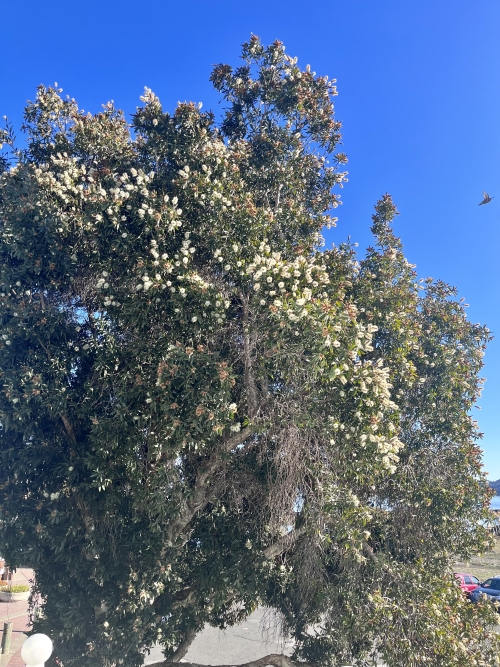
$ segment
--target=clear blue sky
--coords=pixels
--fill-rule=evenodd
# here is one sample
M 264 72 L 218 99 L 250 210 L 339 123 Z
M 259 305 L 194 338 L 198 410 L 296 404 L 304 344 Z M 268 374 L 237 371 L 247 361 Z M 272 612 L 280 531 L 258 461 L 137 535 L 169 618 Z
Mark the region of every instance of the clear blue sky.
M 217 111 L 217 99 L 208 80 L 212 63 L 237 62 L 241 43 L 253 32 L 267 43 L 279 38 L 301 63 L 338 79 L 337 117 L 344 122 L 344 148 L 349 157 L 349 182 L 344 189 L 338 227 L 328 234 L 328 243 L 350 237 L 364 248 L 370 242 L 369 227 L 373 203 L 386 191 L 392 194 L 402 214 L 396 223 L 408 256 L 422 276 L 439 277 L 457 286 L 469 305 L 470 319 L 487 324 L 498 336 L 488 349 L 484 374 L 488 378 L 479 411 L 474 410 L 484 433 L 485 464 L 492 480 L 500 478 L 500 138 L 500 2 L 496 0 L 292 0 L 188 0 L 180 3 L 163 0 L 86 0 L 79 2 L 52 0 L 12 0 L 2 4 L 0 112 L 19 124 L 25 100 L 34 97 L 37 84 L 58 82 L 85 110 L 96 111 L 110 98 L 128 113 L 133 113 L 145 84 L 157 93 L 168 110 L 180 100 L 200 101 Z M 478 208 L 484 190 L 497 197 L 489 205 Z

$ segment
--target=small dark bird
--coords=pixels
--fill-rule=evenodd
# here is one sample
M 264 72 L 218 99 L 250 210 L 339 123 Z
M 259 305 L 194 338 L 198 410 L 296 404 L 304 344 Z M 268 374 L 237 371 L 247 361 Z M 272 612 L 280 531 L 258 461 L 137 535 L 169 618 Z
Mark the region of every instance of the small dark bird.
M 483 192 L 483 200 L 480 202 L 479 206 L 486 204 L 487 204 L 495 197 L 490 197 L 488 193 L 487 192 Z

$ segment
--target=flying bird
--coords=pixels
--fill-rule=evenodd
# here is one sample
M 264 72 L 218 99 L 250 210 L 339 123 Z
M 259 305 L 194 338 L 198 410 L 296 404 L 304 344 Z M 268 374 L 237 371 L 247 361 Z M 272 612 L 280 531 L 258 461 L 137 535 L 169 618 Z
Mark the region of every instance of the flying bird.
M 486 204 L 487 204 L 495 197 L 490 197 L 488 193 L 487 192 L 483 192 L 483 200 L 480 202 L 479 206 Z

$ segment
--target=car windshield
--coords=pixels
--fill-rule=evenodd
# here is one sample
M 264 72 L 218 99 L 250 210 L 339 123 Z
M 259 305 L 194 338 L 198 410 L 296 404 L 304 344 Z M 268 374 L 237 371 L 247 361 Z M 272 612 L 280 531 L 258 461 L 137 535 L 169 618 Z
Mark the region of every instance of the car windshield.
M 500 591 L 500 578 L 498 579 L 489 579 L 485 581 L 482 585 L 483 588 L 489 588 L 495 590 Z

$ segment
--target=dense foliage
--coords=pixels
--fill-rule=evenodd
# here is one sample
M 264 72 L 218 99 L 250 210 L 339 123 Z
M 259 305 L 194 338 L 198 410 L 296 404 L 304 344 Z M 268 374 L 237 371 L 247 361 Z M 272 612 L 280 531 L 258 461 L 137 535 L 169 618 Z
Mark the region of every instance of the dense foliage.
M 26 148 L 16 149 L 9 126 L 3 133 L 7 149 L 0 168 L 0 350 L 1 544 L 10 565 L 31 564 L 43 605 L 33 627 L 50 635 L 65 667 L 141 665 L 143 652 L 157 642 L 164 643 L 167 658 L 179 661 L 196 632 L 207 622 L 223 627 L 243 618 L 260 603 L 277 610 L 296 643 L 295 659 L 338 666 L 357 659 L 366 665 L 377 653 L 389 665 L 493 665 L 497 639 L 488 629 L 495 615 L 487 605 L 468 606 L 449 573 L 454 553 L 464 559 L 490 546 L 482 521 L 488 517 L 489 494 L 481 468 L 477 424 L 468 416 L 482 386 L 478 375 L 489 330 L 469 322 L 453 288 L 432 279 L 419 282 L 391 228 L 396 210 L 388 194 L 377 204 L 372 227 L 376 243 L 359 262 L 350 244 L 322 251 L 321 229 L 333 224 L 346 157 L 338 151 L 341 124 L 333 116 L 334 81 L 298 67 L 279 41 L 266 48 L 254 36 L 243 48 L 242 67 L 215 66 L 211 80 L 227 106 L 221 123 L 192 103 L 180 104 L 172 115 L 147 88 L 131 126 L 111 103 L 96 115 L 85 114 L 59 89 L 41 87 L 25 112 Z

